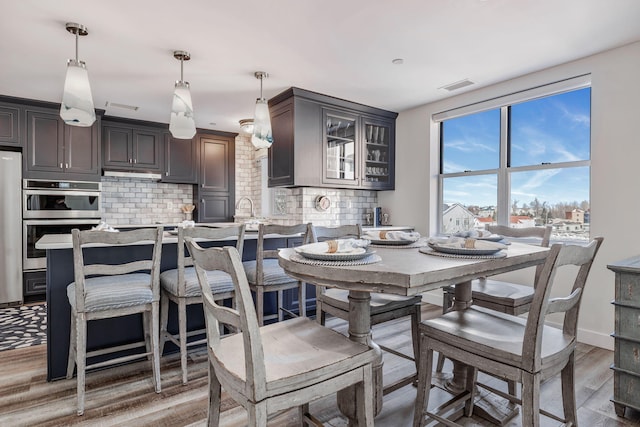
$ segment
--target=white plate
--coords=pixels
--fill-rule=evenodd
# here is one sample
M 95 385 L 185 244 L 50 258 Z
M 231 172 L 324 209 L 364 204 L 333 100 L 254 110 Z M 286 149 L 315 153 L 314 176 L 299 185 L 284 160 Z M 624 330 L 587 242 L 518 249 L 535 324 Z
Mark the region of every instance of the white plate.
M 326 253 L 308 252 L 296 247 L 296 252 L 305 257 L 306 258 L 325 261 L 350 261 L 362 259 L 376 252 L 369 249 L 365 250 L 362 248 L 357 248 L 362 250 L 354 250 L 354 252 L 344 253 Z
M 403 245 L 407 245 L 415 243 L 418 239 L 412 240 L 392 240 L 386 239 L 382 240 L 368 239 L 370 240 L 372 244 L 381 245 L 399 245 L 397 246 Z
M 470 248 L 458 247 L 452 244 L 439 244 L 436 242 L 430 242 L 429 246 L 436 251 L 444 253 L 460 255 L 492 255 L 504 249 L 508 249 L 506 245 L 494 242 L 477 240 L 476 243 L 480 246 L 476 248 Z
M 494 242 L 499 242 L 503 240 L 504 238 L 504 236 L 497 234 L 492 234 L 492 235 L 484 237 L 479 237 L 475 238 L 478 240 L 482 240 Z

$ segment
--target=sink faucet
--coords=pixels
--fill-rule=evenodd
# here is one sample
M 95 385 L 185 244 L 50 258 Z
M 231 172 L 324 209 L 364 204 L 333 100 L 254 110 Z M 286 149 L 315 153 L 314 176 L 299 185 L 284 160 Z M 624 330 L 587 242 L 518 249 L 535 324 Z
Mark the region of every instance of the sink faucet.
M 238 209 L 242 201 L 247 200 L 250 204 L 250 213 L 252 218 L 256 217 L 255 216 L 253 200 L 249 197 L 243 196 L 237 202 L 235 208 Z

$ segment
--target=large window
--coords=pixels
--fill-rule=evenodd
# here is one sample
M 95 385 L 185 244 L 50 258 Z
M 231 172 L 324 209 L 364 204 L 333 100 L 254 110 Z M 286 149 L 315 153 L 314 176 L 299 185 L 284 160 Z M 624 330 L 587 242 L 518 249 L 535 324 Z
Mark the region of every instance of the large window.
M 588 239 L 590 216 L 589 196 L 590 182 L 590 86 L 587 78 L 583 77 L 528 91 L 435 115 L 434 119 L 440 123 L 440 232 L 449 234 L 474 228 L 482 228 L 487 224 L 500 224 L 518 227 L 553 225 L 553 238 L 564 239 Z

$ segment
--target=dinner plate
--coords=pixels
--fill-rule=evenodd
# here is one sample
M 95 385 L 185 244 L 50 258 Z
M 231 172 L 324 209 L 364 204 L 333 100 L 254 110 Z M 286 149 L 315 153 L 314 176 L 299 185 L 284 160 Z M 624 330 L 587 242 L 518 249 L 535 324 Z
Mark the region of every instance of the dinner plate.
M 504 236 L 496 234 L 492 234 L 492 235 L 484 237 L 479 237 L 475 238 L 478 240 L 482 240 L 494 242 L 499 242 L 503 240 L 504 238 Z
M 304 250 L 300 248 L 296 248 L 296 252 L 306 258 L 317 260 L 326 261 L 350 261 L 362 259 L 376 252 L 369 249 L 365 250 L 362 248 L 356 248 L 358 249 L 362 249 L 362 251 L 355 250 L 354 252 L 344 253 L 321 253 L 304 251 Z
M 383 240 L 367 239 L 370 240 L 372 244 L 381 245 L 399 245 L 397 246 L 403 245 L 407 245 L 415 243 L 418 239 L 414 240 L 395 240 L 385 239 Z
M 507 246 L 502 244 L 491 242 L 491 244 L 482 245 L 482 247 L 477 248 L 473 248 L 455 247 L 451 245 L 444 245 L 432 242 L 428 245 L 434 250 L 440 252 L 449 254 L 462 255 L 491 255 L 496 253 L 502 250 L 507 248 Z

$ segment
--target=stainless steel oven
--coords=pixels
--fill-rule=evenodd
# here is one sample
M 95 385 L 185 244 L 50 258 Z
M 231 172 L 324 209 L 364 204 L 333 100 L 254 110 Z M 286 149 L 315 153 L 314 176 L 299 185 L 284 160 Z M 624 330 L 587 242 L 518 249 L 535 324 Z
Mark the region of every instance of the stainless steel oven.
M 22 205 L 23 217 L 23 271 L 46 269 L 46 252 L 35 248 L 35 243 L 46 234 L 70 234 L 73 228 L 88 229 L 98 224 L 102 215 L 101 202 L 101 182 L 96 182 L 37 180 L 23 180 L 23 201 Z

